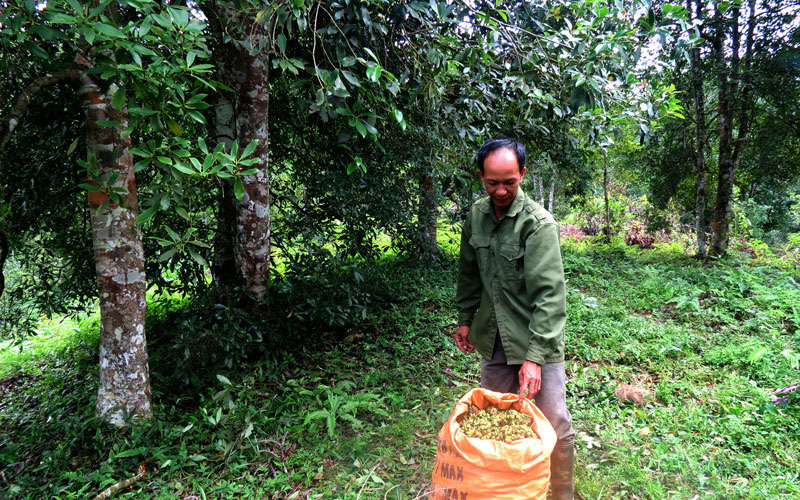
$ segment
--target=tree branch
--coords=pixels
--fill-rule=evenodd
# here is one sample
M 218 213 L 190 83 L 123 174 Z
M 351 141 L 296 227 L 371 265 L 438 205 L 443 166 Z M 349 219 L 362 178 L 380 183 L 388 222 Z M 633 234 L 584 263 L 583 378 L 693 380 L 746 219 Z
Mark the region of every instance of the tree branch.
M 135 475 L 129 478 L 109 486 L 92 500 L 105 500 L 109 498 L 117 491 L 123 488 L 127 488 L 146 475 L 146 469 L 144 464 L 139 466 L 139 472 Z
M 0 122 L 0 166 L 2 163 L 2 153 L 17 126 L 24 115 L 32 99 L 44 88 L 65 80 L 76 80 L 78 77 L 78 72 L 73 69 L 68 69 L 54 74 L 41 77 L 35 80 L 25 88 L 19 94 L 8 118 Z

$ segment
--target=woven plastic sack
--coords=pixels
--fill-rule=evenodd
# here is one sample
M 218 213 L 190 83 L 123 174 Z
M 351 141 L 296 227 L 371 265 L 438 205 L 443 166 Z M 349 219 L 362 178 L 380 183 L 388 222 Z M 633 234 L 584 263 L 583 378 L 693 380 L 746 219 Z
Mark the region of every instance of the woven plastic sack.
M 519 399 L 518 395 L 500 393 L 477 388 L 469 391 L 458 401 L 450 417 L 439 432 L 437 458 L 433 473 L 433 485 L 429 500 L 544 500 L 547 494 L 550 476 L 550 456 L 557 440 L 554 429 L 538 408 L 528 399 Z M 483 409 L 493 406 L 503 410 L 510 408 L 533 417 L 534 430 L 538 437 L 515 440 L 511 443 L 467 437 L 460 429 L 458 418 L 468 412 L 470 405 Z

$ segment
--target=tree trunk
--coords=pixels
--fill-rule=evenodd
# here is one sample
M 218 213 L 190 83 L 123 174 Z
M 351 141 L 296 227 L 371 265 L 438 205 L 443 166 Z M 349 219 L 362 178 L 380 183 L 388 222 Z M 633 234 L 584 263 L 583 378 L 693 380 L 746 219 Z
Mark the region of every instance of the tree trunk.
M 755 24 L 755 0 L 748 0 L 749 13 L 744 70 L 740 73 L 739 66 L 740 62 L 739 53 L 741 36 L 738 21 L 741 7 L 732 7 L 733 24 L 731 30 L 731 74 L 729 78 L 725 62 L 724 25 L 721 12 L 717 9 L 715 17 L 717 31 L 713 47 L 717 57 L 717 74 L 719 86 L 719 170 L 717 182 L 717 200 L 715 206 L 711 252 L 717 255 L 724 255 L 728 249 L 733 196 L 733 188 L 737 163 L 747 135 L 751 94 L 749 85 Z M 734 103 L 741 107 L 738 133 L 735 140 L 733 136 Z M 742 88 L 741 96 L 737 96 L 740 81 L 744 82 Z
M 724 51 L 726 26 L 718 5 L 715 13 L 716 35 L 714 41 L 714 51 L 716 55 L 717 65 L 719 124 L 718 128 L 719 134 L 718 170 L 717 183 L 717 197 L 715 206 L 711 250 L 715 255 L 724 255 L 727 251 L 729 235 L 729 229 L 733 194 L 734 166 L 732 161 L 733 105 L 730 94 L 730 81 Z M 738 38 L 738 30 L 732 30 L 731 34 L 734 41 Z M 739 44 L 735 41 L 733 45 L 738 49 Z
M 607 159 L 604 154 L 603 161 L 604 172 L 603 181 L 604 196 L 605 208 L 605 214 L 606 236 L 606 244 L 611 242 L 610 210 L 608 191 L 608 172 Z
M 249 14 L 211 0 L 198 3 L 208 19 L 210 28 L 215 35 L 215 43 L 212 50 L 217 66 L 218 78 L 234 90 L 229 94 L 221 93 L 213 118 L 215 139 L 231 145 L 235 140 L 241 152 L 253 139 L 259 142 L 251 157 L 258 159 L 257 163 L 245 169 L 258 168 L 256 173 L 242 177 L 243 194 L 241 202 L 236 202 L 230 185 L 224 183 L 220 189 L 220 205 L 218 213 L 218 228 L 214 242 L 215 250 L 214 275 L 216 283 L 224 285 L 238 284 L 256 301 L 264 300 L 268 288 L 271 241 L 270 236 L 270 211 L 268 143 L 269 93 L 269 71 L 266 52 L 270 43 L 268 30 Z M 245 38 L 244 43 L 236 44 L 230 39 Z
M 433 254 L 438 249 L 437 234 L 437 220 L 438 218 L 434 177 L 430 172 L 425 172 L 420 182 L 420 194 L 421 200 L 418 217 L 420 225 L 423 249 L 424 254 Z
M 697 175 L 696 204 L 695 223 L 698 247 L 698 256 L 704 259 L 707 255 L 705 228 L 705 211 L 706 195 L 705 190 L 706 178 L 705 155 L 706 132 L 705 125 L 705 105 L 701 59 L 699 46 L 690 50 L 690 65 L 694 96 L 696 145 L 695 160 Z M 697 17 L 701 16 L 702 3 L 697 0 L 697 6 L 698 10 Z M 692 12 L 691 0 L 687 0 L 688 11 Z
M 230 288 L 238 284 L 237 274 L 235 244 L 236 232 L 236 207 L 233 189 L 231 181 L 226 179 L 218 179 L 217 229 L 213 240 L 214 256 L 212 264 L 212 274 L 215 285 L 222 288 Z M 225 91 L 216 92 L 216 99 L 213 116 L 209 123 L 213 123 L 212 129 L 213 143 L 224 143 L 228 152 L 236 135 L 234 106 Z M 227 74 L 225 62 L 229 57 L 219 53 L 222 49 L 218 48 L 214 52 L 217 56 L 217 63 L 218 73 L 222 76 Z
M 238 103 L 236 109 L 237 140 L 242 149 L 253 140 L 259 140 L 253 156 L 259 160 L 252 167 L 259 169 L 256 173 L 242 177 L 244 192 L 242 200 L 238 205 L 236 232 L 237 265 L 246 291 L 257 301 L 264 300 L 269 282 L 270 246 L 270 204 L 268 158 L 269 78 L 266 54 L 251 55 L 241 49 L 233 62 Z M 261 47 L 268 39 L 268 33 L 258 22 L 246 21 L 245 25 L 251 48 Z
M 549 201 L 547 209 L 549 212 L 553 213 L 554 209 L 555 187 L 555 181 L 554 177 L 551 181 L 551 183 L 549 193 Z
M 539 197 L 538 200 L 541 206 L 545 206 L 544 189 L 544 179 L 543 175 L 535 176 L 535 182 L 538 189 L 537 189 Z
M 87 141 L 89 151 L 97 160 L 96 167 L 100 181 L 109 182 L 117 175 L 111 186 L 127 189 L 120 205 L 111 201 L 105 192 L 89 192 L 89 204 L 101 316 L 99 356 L 100 362 L 100 380 L 96 410 L 98 418 L 118 426 L 125 426 L 128 415 L 143 418 L 152 418 L 151 395 L 145 334 L 146 292 L 142 238 L 141 230 L 135 223 L 138 210 L 137 190 L 130 144 L 130 136 L 122 137 L 120 133 L 127 125 L 127 109 L 115 110 L 111 104 L 116 85 L 104 91 L 89 77 L 84 77 L 81 83 L 81 93 L 84 97 L 86 109 Z M 97 120 L 108 120 L 122 123 L 116 127 L 105 127 L 97 124 Z

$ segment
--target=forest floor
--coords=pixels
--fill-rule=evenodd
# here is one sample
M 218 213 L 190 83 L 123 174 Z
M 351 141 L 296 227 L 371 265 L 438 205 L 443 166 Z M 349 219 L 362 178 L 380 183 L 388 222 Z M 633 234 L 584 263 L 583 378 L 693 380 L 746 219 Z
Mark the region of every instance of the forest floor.
M 5 343 L 0 348 L 0 498 L 92 498 L 105 488 L 137 474 L 143 465 L 146 475 L 115 494 L 115 498 L 426 499 L 436 454 L 436 435 L 457 399 L 479 382 L 479 359 L 461 354 L 450 339 L 455 329 L 455 262 L 449 255 L 433 269 L 390 260 L 380 264 L 387 296 L 372 299 L 359 320 L 328 327 L 293 310 L 282 322 L 250 324 L 246 314 L 222 304 L 187 304 L 178 299 L 163 299 L 149 309 L 148 324 L 155 419 L 122 432 L 101 426 L 93 416 L 97 379 L 97 315 L 78 321 L 43 321 L 39 334 L 19 347 Z M 800 390 L 783 405 L 771 403 L 776 390 L 800 381 L 800 288 L 796 271 L 779 269 L 752 252 L 722 261 L 698 262 L 671 245 L 650 250 L 565 240 L 564 259 L 568 290 L 567 362 L 568 400 L 576 429 L 577 490 L 581 499 L 764 499 L 800 497 Z M 221 342 L 228 332 L 246 333 L 247 342 Z

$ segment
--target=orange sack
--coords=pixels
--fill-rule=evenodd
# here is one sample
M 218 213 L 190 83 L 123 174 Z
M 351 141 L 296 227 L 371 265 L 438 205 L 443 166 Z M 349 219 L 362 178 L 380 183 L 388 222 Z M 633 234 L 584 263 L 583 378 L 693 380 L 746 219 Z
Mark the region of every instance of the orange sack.
M 433 473 L 433 489 L 428 500 L 544 500 L 547 494 L 550 476 L 550 456 L 557 439 L 554 429 L 538 408 L 528 399 L 521 399 L 516 395 L 477 388 L 469 391 L 457 403 L 450 417 L 439 432 L 437 458 Z M 535 432 L 539 438 L 518 439 L 511 443 L 467 437 L 460 429 L 459 417 L 467 413 L 472 405 L 482 410 L 491 406 L 504 410 L 510 408 L 533 417 Z

